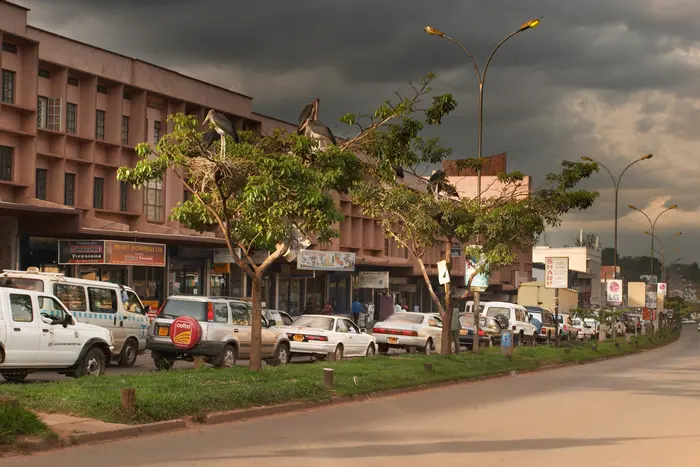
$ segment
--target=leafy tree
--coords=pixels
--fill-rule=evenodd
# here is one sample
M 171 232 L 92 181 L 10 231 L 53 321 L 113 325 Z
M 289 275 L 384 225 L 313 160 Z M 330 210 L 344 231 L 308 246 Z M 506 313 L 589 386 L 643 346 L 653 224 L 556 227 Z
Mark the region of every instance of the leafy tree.
M 583 232 L 583 236 L 571 236 L 570 239 L 572 241 L 572 245 L 565 245 L 566 248 L 571 246 L 578 247 L 585 247 L 593 249 L 601 249 L 603 244 L 599 242 L 599 238 L 597 234 L 593 232 Z
M 339 235 L 334 226 L 343 218 L 330 193 L 334 191 L 347 193 L 364 175 L 366 162 L 358 158 L 358 150 L 376 143 L 381 127 L 395 119 L 414 113 L 421 96 L 427 93 L 432 75 L 423 80 L 420 87 L 413 87 L 414 95 L 394 103 L 386 102 L 367 117 L 368 122 L 354 137 L 320 151 L 317 142 L 303 136 L 276 131 L 271 135 L 259 138 L 249 132 L 240 132 L 238 142 L 227 136 L 224 152 L 218 143 L 206 150 L 203 144 L 204 132 L 211 129 L 202 127 L 195 117 L 182 114 L 168 116 L 175 129 L 162 138 L 154 149 L 149 143 L 141 143 L 136 148 L 139 158 L 135 167 L 120 167 L 117 178 L 139 188 L 151 180 L 162 179 L 167 173 L 179 179 L 191 197 L 173 209 L 170 217 L 199 232 L 213 231 L 223 238 L 235 262 L 252 281 L 252 325 L 250 369 L 261 370 L 262 289 L 261 284 L 265 271 L 281 256 L 295 253 L 304 237 L 323 243 Z M 436 97 L 433 107 L 426 111 L 435 118 L 440 118 L 441 106 L 449 105 L 449 99 Z M 271 252 L 264 262 L 258 266 L 251 258 L 251 251 L 257 249 Z M 385 162 L 393 158 L 387 157 L 376 171 L 383 173 L 393 169 Z M 351 116 L 345 116 L 344 121 L 354 124 Z M 390 127 L 386 133 L 390 133 L 395 127 Z M 395 162 L 401 163 L 400 156 Z

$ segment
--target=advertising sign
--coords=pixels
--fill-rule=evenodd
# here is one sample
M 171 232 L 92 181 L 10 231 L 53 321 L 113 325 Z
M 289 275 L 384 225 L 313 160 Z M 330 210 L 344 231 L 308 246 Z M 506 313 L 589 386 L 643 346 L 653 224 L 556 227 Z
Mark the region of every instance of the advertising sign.
M 58 253 L 58 264 L 105 264 L 104 245 L 104 241 L 69 241 L 59 240 Z
M 568 288 L 568 265 L 569 261 L 568 257 L 545 257 L 545 287 L 554 289 L 561 288 Z
M 485 291 L 489 285 L 489 275 L 484 273 L 479 273 L 474 276 L 471 282 L 470 290 L 475 291 Z M 467 257 L 466 260 L 465 285 L 467 285 L 469 279 L 478 269 L 483 267 L 484 261 L 480 261 L 476 258 L 471 257 Z
M 297 257 L 297 268 L 305 270 L 347 271 L 354 271 L 356 254 L 351 252 L 320 251 L 318 250 L 303 250 Z
M 645 307 L 651 310 L 655 310 L 657 307 L 657 282 L 658 280 L 656 276 L 648 275 L 644 275 L 639 277 L 645 282 Z
M 170 326 L 169 335 L 174 345 L 179 348 L 184 349 L 189 349 L 193 347 L 198 343 L 201 336 L 201 329 L 199 323 L 194 318 L 186 316 L 180 316 L 174 320 Z M 164 327 L 159 327 L 157 331 L 164 330 L 168 329 Z
M 389 286 L 389 271 L 362 271 L 358 273 L 357 288 L 374 289 L 387 289 Z
M 628 282 L 628 307 L 633 308 L 641 308 L 645 306 L 645 293 L 646 284 L 643 282 Z
M 607 304 L 613 306 L 620 306 L 623 302 L 622 298 L 622 293 L 623 289 L 622 280 L 606 280 L 607 300 Z
M 165 267 L 166 259 L 166 245 L 162 244 L 140 243 L 132 242 L 112 241 L 105 241 L 105 263 L 116 265 L 149 266 L 156 267 Z
M 667 284 L 665 283 L 658 283 L 657 286 L 657 294 L 661 296 L 665 296 L 667 293 Z
M 450 283 L 450 278 L 449 273 L 447 268 L 447 264 L 445 260 L 437 262 L 439 284 L 442 285 Z

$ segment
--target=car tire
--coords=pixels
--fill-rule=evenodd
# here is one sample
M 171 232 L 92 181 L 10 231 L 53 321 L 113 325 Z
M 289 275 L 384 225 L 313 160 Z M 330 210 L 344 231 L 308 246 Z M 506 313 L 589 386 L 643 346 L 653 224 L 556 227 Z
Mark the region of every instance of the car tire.
M 385 344 L 378 344 L 378 352 L 381 354 L 387 354 L 389 350 L 389 346 Z
M 27 377 L 29 373 L 25 372 L 10 372 L 6 373 L 1 373 L 2 376 L 6 381 L 11 382 L 20 382 L 24 381 Z
M 174 360 L 166 358 L 167 357 L 158 356 L 160 357 L 154 357 L 153 360 L 155 366 L 158 370 L 165 371 L 169 370 L 173 367 L 174 363 Z
M 429 355 L 432 353 L 433 347 L 433 342 L 431 338 L 428 338 L 424 347 L 423 348 L 423 352 L 425 355 Z
M 280 343 L 277 348 L 274 357 L 272 361 L 272 366 L 280 366 L 285 365 L 289 363 L 291 358 L 290 354 L 290 350 L 288 345 L 284 343 Z
M 374 357 L 376 354 L 376 349 L 374 343 L 370 343 L 367 349 L 366 354 L 367 357 Z
M 74 378 L 79 378 L 87 376 L 100 376 L 104 375 L 106 367 L 106 360 L 105 355 L 102 350 L 96 347 L 91 347 L 86 353 L 82 360 L 79 362 L 78 367 L 74 373 Z
M 120 353 L 119 362 L 119 367 L 132 367 L 136 362 L 138 355 L 138 341 L 133 338 L 128 338 L 125 342 Z
M 520 346 L 525 344 L 524 341 L 524 331 L 521 330 L 519 333 L 518 345 L 520 345 Z
M 217 368 L 233 368 L 236 363 L 236 352 L 235 348 L 231 345 L 226 345 L 223 349 L 219 360 L 216 365 Z
M 335 362 L 336 361 L 341 361 L 343 358 L 344 351 L 343 347 L 340 343 L 335 349 L 333 354 Z

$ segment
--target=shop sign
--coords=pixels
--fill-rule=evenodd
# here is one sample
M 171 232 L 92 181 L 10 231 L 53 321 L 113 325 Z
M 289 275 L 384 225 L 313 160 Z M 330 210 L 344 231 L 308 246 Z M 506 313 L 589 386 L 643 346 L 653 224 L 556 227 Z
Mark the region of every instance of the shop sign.
M 218 249 L 213 249 L 213 263 L 235 263 L 234 257 L 228 249 L 229 248 L 222 248 Z M 250 254 L 251 258 L 256 265 L 262 264 L 269 255 L 269 253 L 265 251 L 261 250 L 253 250 Z M 243 258 L 242 252 L 240 248 L 236 248 L 235 251 L 239 258 Z
M 559 288 L 568 288 L 568 283 L 569 257 L 545 257 L 545 287 L 554 289 Z
M 106 259 L 105 264 L 140 266 L 165 267 L 166 259 L 166 245 L 160 244 L 130 242 L 114 241 L 109 240 L 105 241 Z
M 387 289 L 390 282 L 389 271 L 362 271 L 358 273 L 357 288 L 372 289 Z
M 355 265 L 356 254 L 351 252 L 317 251 L 319 250 L 305 250 L 300 253 L 297 258 L 297 268 L 304 270 L 346 271 L 354 271 Z
M 217 274 L 225 274 L 230 273 L 230 263 L 213 263 L 212 268 L 213 272 Z
M 58 264 L 89 264 L 94 265 L 101 264 L 105 264 L 105 241 L 69 241 L 59 240 L 58 251 Z

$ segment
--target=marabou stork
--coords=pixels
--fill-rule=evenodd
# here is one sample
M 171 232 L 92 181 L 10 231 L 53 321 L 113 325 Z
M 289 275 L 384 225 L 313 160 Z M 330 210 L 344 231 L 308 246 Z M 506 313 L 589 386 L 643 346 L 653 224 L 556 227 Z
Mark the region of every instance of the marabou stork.
M 428 181 L 428 184 L 432 192 L 437 196 L 441 192 L 448 196 L 453 197 L 460 197 L 455 187 L 449 183 L 447 173 L 442 170 L 437 170 L 439 171 L 434 171 Z
M 216 139 L 216 134 L 220 135 L 221 145 L 221 155 L 225 154 L 226 148 L 225 140 L 227 135 L 231 136 L 237 144 L 239 140 L 234 124 L 223 114 L 212 109 L 208 112 L 203 124 L 211 123 L 214 127 L 205 136 L 204 146 L 207 150 Z
M 318 110 L 320 99 L 316 98 L 304 108 L 299 117 L 298 134 L 303 134 L 312 139 L 318 141 L 320 150 L 325 150 L 328 146 L 337 144 L 336 139 L 329 127 L 318 121 Z

